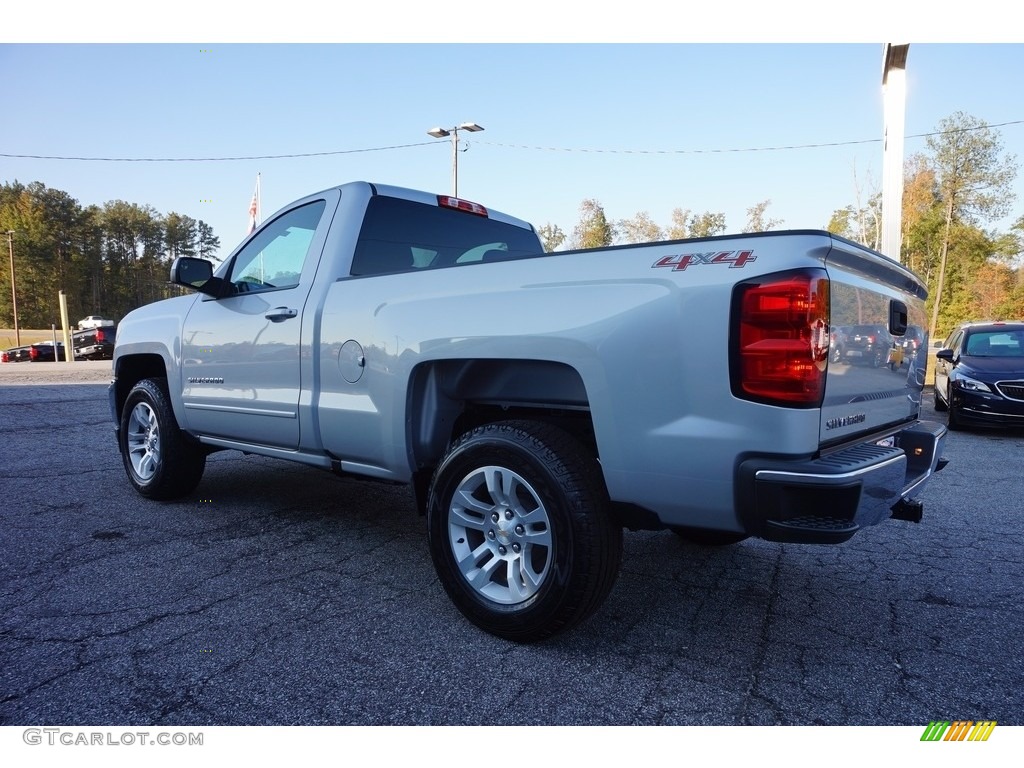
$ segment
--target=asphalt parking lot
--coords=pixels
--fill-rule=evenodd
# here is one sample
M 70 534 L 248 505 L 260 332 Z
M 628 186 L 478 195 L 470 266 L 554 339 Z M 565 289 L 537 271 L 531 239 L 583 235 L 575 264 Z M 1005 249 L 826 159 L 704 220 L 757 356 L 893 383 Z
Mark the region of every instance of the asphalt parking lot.
M 889 521 L 840 546 L 781 545 L 751 540 L 719 550 L 685 544 L 670 533 L 627 533 L 620 580 L 603 608 L 584 626 L 544 644 L 522 647 L 484 634 L 463 620 L 437 583 L 426 547 L 425 525 L 405 488 L 344 479 L 305 467 L 229 452 L 213 455 L 197 492 L 180 503 L 152 503 L 135 495 L 124 476 L 107 409 L 104 364 L 77 364 L 60 385 L 16 381 L 0 373 L 0 541 L 0 725 L 289 725 L 356 724 L 619 725 L 921 725 L 937 719 L 997 720 L 1001 725 L 1024 725 L 1024 601 L 1020 600 L 1024 536 L 1020 522 L 1024 433 L 954 433 L 946 444 L 950 464 L 928 487 L 922 524 Z

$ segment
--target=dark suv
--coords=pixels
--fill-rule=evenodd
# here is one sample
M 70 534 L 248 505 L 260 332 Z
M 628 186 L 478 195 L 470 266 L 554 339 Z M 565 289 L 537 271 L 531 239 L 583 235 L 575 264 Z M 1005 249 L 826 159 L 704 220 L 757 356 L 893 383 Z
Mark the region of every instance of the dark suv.
M 893 345 L 893 338 L 884 325 L 871 325 L 854 325 L 848 329 L 841 353 L 841 361 L 849 363 L 861 363 L 876 367 L 882 367 L 889 359 L 889 352 Z

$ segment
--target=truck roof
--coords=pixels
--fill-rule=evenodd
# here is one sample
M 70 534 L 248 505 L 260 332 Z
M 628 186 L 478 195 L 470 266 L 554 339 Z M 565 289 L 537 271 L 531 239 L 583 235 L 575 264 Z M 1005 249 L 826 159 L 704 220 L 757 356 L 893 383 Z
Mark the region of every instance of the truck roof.
M 358 187 L 369 187 L 371 194 L 404 199 L 428 205 L 440 206 L 440 198 L 452 198 L 452 196 L 435 193 L 398 186 L 365 181 L 353 181 L 340 184 L 326 189 L 336 189 L 344 193 L 346 189 L 352 189 Z M 536 231 L 533 225 L 529 222 L 478 203 L 472 203 L 486 211 L 488 218 L 532 231 Z M 327 190 L 322 190 L 303 197 L 314 197 Z M 474 202 L 463 198 L 456 198 L 470 203 Z

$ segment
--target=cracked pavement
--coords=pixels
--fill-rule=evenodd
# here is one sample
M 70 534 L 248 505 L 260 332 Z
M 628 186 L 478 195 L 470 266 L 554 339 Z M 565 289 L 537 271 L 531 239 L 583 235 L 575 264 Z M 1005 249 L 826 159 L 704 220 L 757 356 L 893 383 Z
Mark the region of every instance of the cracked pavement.
M 1024 432 L 953 433 L 946 443 L 950 465 L 928 486 L 922 524 L 888 521 L 839 546 L 783 545 L 751 540 L 720 550 L 689 545 L 667 532 L 626 533 L 621 577 L 600 612 L 576 630 L 540 645 L 520 646 L 486 635 L 462 619 L 436 580 L 426 546 L 426 530 L 406 488 L 341 478 L 307 467 L 231 452 L 214 454 L 197 492 L 177 503 L 150 502 L 136 495 L 123 474 L 102 383 L 12 384 L 0 376 L 0 538 L 0 725 L 306 725 L 433 724 L 924 725 L 935 719 L 991 719 L 1007 725 L 1024 725 L 1024 603 L 1021 599 Z

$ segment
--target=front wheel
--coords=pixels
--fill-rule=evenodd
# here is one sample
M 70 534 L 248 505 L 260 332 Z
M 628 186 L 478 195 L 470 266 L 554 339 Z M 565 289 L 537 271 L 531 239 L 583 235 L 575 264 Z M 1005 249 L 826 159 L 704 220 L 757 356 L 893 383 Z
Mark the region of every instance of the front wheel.
M 175 499 L 190 493 L 199 483 L 205 468 L 206 452 L 179 429 L 168 398 L 165 378 L 140 380 L 128 394 L 121 414 L 119 445 L 128 478 L 137 491 L 145 497 L 161 500 Z
M 434 475 L 428 503 L 429 546 L 439 579 L 456 606 L 471 622 L 494 635 L 520 642 L 536 642 L 577 625 L 599 608 L 616 580 L 621 556 L 622 528 L 614 522 L 598 462 L 580 442 L 559 428 L 539 422 L 509 421 L 485 425 L 466 433 L 452 445 Z
M 963 429 L 963 425 L 956 411 L 956 408 L 953 403 L 952 400 L 951 390 L 948 390 L 946 398 L 947 414 L 947 426 L 950 431 L 959 431 Z

